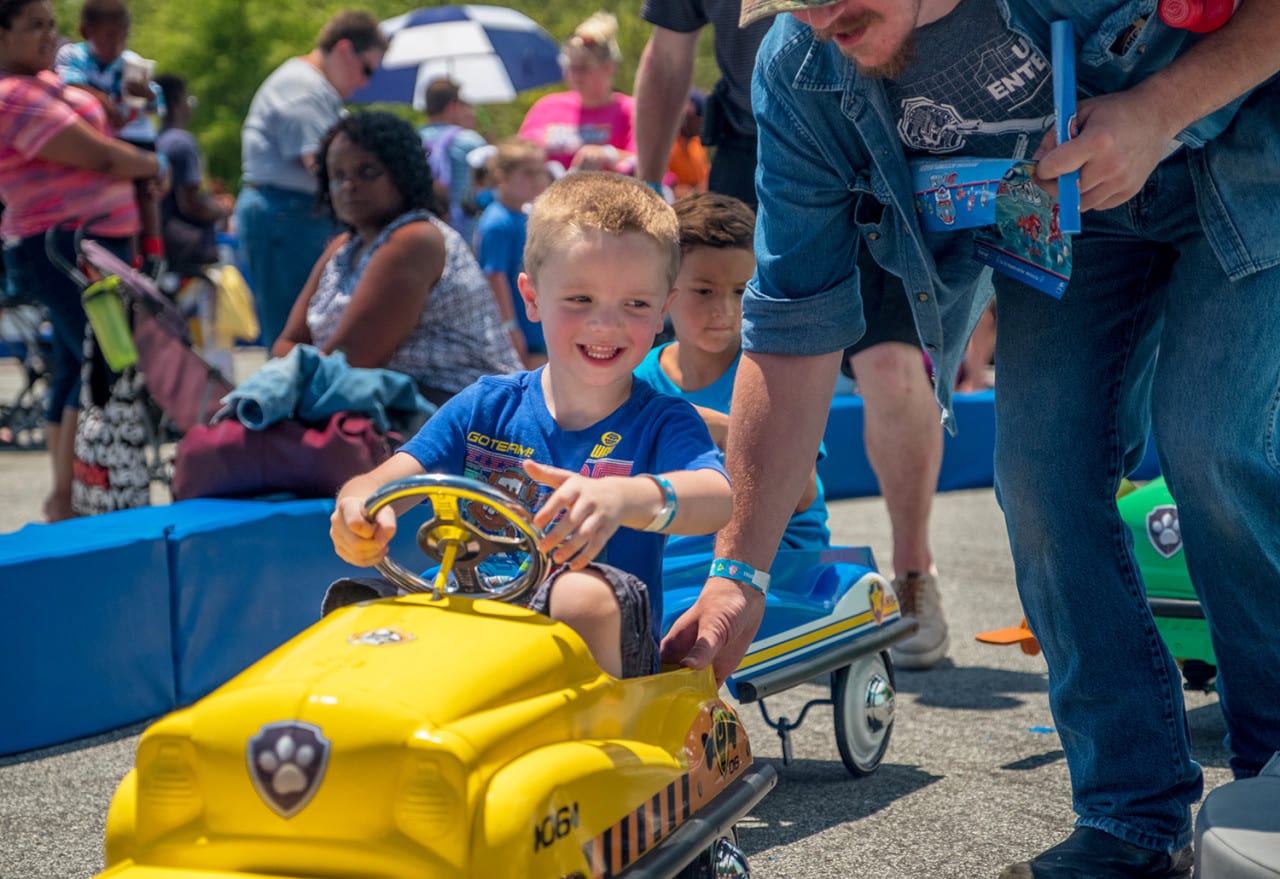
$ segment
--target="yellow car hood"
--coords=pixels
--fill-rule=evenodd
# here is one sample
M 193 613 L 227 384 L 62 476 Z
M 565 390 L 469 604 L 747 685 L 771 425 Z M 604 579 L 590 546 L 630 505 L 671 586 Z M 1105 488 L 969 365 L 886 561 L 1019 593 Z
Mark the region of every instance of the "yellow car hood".
M 210 710 L 225 710 L 225 700 L 254 699 L 253 690 L 266 697 L 277 713 L 292 700 L 303 713 L 307 703 L 337 705 L 349 700 L 391 718 L 398 715 L 407 722 L 442 727 L 475 713 L 571 687 L 584 686 L 605 677 L 580 638 L 566 626 L 525 609 L 491 601 L 447 596 L 436 602 L 424 595 L 344 607 L 226 684 L 200 707 Z

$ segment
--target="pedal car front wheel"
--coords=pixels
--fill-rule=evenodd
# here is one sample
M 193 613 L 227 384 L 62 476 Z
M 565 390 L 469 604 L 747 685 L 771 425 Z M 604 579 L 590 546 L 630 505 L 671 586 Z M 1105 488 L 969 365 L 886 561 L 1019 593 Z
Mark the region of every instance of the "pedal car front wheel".
M 375 566 L 388 579 L 410 592 L 432 592 L 437 600 L 446 592 L 513 602 L 540 583 L 550 567 L 547 557 L 536 548 L 539 536 L 527 509 L 508 493 L 476 480 L 457 476 L 433 474 L 413 476 L 391 482 L 374 492 L 365 502 L 364 515 L 371 520 L 386 505 L 407 498 L 429 499 L 434 516 L 420 527 L 416 536 L 420 549 L 440 566 L 432 584 L 387 557 Z M 478 565 L 495 555 L 520 553 L 528 557 L 514 577 L 490 577 L 478 570 Z M 477 520 L 493 522 L 494 526 L 482 527 Z
M 887 650 L 859 658 L 834 673 L 832 683 L 836 742 L 843 762 L 849 772 L 856 777 L 868 776 L 878 768 L 888 747 L 894 719 L 895 701 L 893 666 Z
M 699 853 L 697 857 L 676 875 L 675 879 L 748 879 L 750 872 L 745 856 L 739 847 L 736 828 L 730 827 L 726 835 L 717 838 L 713 844 Z

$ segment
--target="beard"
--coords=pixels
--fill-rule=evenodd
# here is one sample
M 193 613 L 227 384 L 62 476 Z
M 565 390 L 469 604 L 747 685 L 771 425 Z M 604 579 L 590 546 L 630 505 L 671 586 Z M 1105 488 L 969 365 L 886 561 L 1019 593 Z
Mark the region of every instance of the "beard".
M 841 49 L 842 54 L 855 65 L 860 75 L 876 79 L 894 79 L 902 75 L 913 64 L 916 45 L 915 32 L 913 28 L 893 51 L 889 57 L 880 63 L 873 65 L 860 62 L 857 58 Z M 829 42 L 839 33 L 847 33 L 869 28 L 883 19 L 877 14 L 864 14 L 853 18 L 838 20 L 828 27 L 814 30 L 814 36 L 819 40 Z

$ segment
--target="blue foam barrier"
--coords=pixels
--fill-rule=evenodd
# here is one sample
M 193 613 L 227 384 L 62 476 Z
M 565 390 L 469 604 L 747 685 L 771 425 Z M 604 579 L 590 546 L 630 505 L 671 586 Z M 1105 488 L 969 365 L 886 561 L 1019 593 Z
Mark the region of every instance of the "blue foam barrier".
M 125 726 L 160 714 L 174 706 L 175 681 L 170 620 L 171 605 L 166 535 L 168 517 L 161 508 L 129 511 L 49 525 L 29 525 L 0 537 L 0 592 L 8 620 L 0 652 L 0 754 L 10 754 Z
M 944 452 L 938 484 L 939 491 L 992 486 L 994 473 L 994 392 L 956 395 L 954 405 L 959 430 L 956 436 L 944 433 Z M 879 486 L 866 454 L 863 438 L 864 417 L 863 399 L 856 395 L 838 395 L 833 400 L 824 436 L 827 457 L 818 463 L 818 469 L 828 500 L 879 495 Z
M 375 575 L 372 570 L 353 567 L 335 556 L 329 536 L 329 519 L 334 503 L 328 499 L 273 501 L 189 500 L 171 507 L 180 511 L 170 535 L 170 556 L 172 569 L 178 704 L 187 704 L 208 693 L 319 619 L 321 600 L 329 583 L 342 577 Z M 410 566 L 426 559 L 414 547 L 413 535 L 419 518 L 416 510 L 403 517 L 391 550 L 395 558 Z
M 994 391 L 971 393 L 954 396 L 954 408 L 959 430 L 954 437 L 944 431 L 944 448 L 937 490 L 943 491 L 988 487 L 994 485 L 994 448 L 995 438 Z M 833 400 L 824 436 L 827 457 L 817 464 L 828 500 L 879 495 L 879 484 L 867 458 L 863 439 L 864 417 L 862 397 L 852 394 L 838 394 Z M 1143 460 L 1130 476 L 1142 480 L 1154 478 L 1160 471 L 1153 441 L 1148 440 Z

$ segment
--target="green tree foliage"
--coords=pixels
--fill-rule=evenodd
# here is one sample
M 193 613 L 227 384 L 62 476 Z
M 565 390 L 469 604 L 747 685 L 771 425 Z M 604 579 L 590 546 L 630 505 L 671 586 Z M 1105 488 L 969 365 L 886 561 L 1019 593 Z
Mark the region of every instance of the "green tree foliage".
M 130 47 L 157 62 L 157 72 L 174 72 L 184 77 L 198 101 L 191 127 L 206 154 L 211 176 L 222 178 L 234 189 L 240 177 L 240 128 L 255 90 L 268 74 L 289 57 L 308 52 L 325 20 L 342 8 L 364 8 L 382 20 L 421 6 L 437 6 L 446 4 L 369 0 L 365 3 L 285 0 L 128 0 L 133 20 Z M 630 93 L 638 61 L 651 27 L 640 18 L 640 0 L 556 0 L 507 0 L 495 4 L 520 10 L 538 22 L 557 40 L 564 40 L 578 24 L 599 8 L 613 12 L 619 20 L 619 41 L 623 55 L 615 83 L 617 90 Z M 521 94 L 513 104 L 479 107 L 482 132 L 494 140 L 514 133 L 535 98 L 563 87 L 554 86 Z M 70 38 L 78 38 L 79 0 L 54 0 L 61 31 Z M 713 85 L 717 76 L 708 32 L 701 44 L 695 80 L 704 89 Z M 418 123 L 420 116 L 407 107 L 386 107 Z

